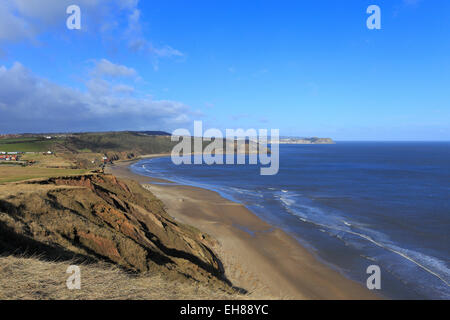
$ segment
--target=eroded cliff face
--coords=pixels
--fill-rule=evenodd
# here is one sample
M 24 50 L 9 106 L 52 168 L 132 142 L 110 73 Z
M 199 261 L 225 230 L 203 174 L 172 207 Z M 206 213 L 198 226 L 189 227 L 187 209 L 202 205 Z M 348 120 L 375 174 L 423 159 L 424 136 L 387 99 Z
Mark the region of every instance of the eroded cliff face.
M 0 253 L 21 253 L 36 254 L 53 259 L 68 259 L 103 260 L 115 263 L 130 271 L 139 272 L 159 272 L 170 278 L 190 278 L 229 290 L 231 289 L 223 274 L 220 262 L 210 248 L 213 240 L 199 231 L 175 221 L 165 213 L 162 203 L 149 192 L 133 181 L 121 181 L 111 175 L 95 174 L 91 175 L 48 179 L 12 184 L 0 185 Z

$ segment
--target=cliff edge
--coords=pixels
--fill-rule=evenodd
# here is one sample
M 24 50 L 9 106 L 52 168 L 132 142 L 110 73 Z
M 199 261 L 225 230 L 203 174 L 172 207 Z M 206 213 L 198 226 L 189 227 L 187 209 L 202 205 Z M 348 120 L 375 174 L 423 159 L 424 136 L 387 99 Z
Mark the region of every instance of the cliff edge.
M 144 189 L 137 182 L 120 180 L 109 174 L 90 174 L 88 175 L 43 179 L 0 185 L 0 254 L 34 254 L 52 260 L 106 261 L 117 265 L 127 271 L 138 273 L 159 273 L 170 279 L 191 279 L 228 292 L 235 292 L 224 275 L 221 263 L 210 248 L 215 241 L 194 228 L 179 223 L 166 214 L 162 204 L 152 193 Z

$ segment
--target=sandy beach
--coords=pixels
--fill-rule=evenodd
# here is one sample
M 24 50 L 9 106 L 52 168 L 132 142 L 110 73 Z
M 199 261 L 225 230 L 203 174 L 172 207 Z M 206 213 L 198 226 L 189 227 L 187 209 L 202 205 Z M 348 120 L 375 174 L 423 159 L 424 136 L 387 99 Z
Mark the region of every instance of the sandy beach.
M 280 229 L 272 227 L 242 205 L 225 199 L 215 192 L 195 187 L 173 184 L 168 181 L 138 175 L 131 172 L 128 167 L 133 161 L 123 161 L 108 166 L 104 172 L 113 174 L 120 178 L 132 179 L 140 183 L 162 200 L 169 214 L 179 221 L 193 226 L 207 233 L 217 240 L 214 250 L 223 263 L 227 278 L 236 286 L 269 298 L 282 299 L 379 299 L 380 297 L 367 289 L 362 285 L 346 278 L 339 273 L 320 262 L 291 236 Z

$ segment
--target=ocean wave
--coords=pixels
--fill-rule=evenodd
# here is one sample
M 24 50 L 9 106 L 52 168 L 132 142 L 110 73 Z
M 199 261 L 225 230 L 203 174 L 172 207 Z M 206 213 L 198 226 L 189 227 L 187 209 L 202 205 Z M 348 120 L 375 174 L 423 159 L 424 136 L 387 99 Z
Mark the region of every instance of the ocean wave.
M 336 212 L 330 213 L 329 211 L 325 212 L 320 208 L 306 205 L 301 203 L 303 199 L 299 199 L 297 195 L 292 194 L 288 196 L 283 196 L 275 195 L 288 213 L 294 215 L 303 222 L 312 224 L 319 228 L 320 232 L 324 228 L 352 235 L 364 240 L 378 247 L 388 251 L 412 263 L 421 269 L 439 280 L 448 287 L 450 287 L 450 271 L 445 262 L 435 257 L 430 256 L 423 253 L 408 249 L 403 248 L 393 243 L 382 241 L 389 238 L 377 230 L 371 229 L 370 232 L 379 236 L 376 238 L 362 232 L 363 228 L 360 228 L 358 223 L 349 221 L 342 219 L 341 215 Z M 337 239 L 343 237 L 336 234 Z

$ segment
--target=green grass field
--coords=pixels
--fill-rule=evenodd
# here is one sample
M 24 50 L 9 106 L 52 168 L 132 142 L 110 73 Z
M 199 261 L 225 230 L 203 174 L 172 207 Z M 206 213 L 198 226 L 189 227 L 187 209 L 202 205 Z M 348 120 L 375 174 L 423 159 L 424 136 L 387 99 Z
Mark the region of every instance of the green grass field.
M 0 139 L 0 144 L 16 143 L 20 143 L 30 141 L 34 141 L 39 140 L 35 137 L 20 137 L 16 138 L 12 138 Z M 39 138 L 40 141 L 42 138 Z
M 47 140 L 39 138 L 31 138 L 28 137 L 24 138 L 4 139 L 0 139 L 0 152 L 41 152 L 45 152 L 50 150 L 55 142 L 55 140 Z

